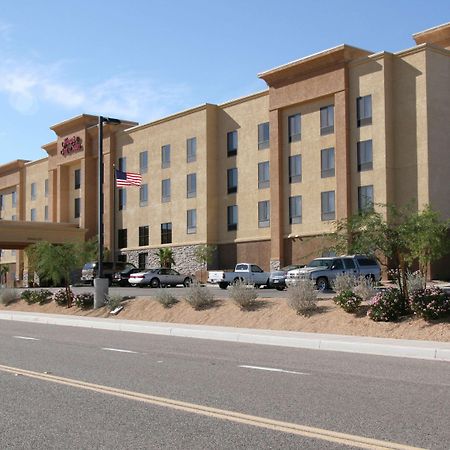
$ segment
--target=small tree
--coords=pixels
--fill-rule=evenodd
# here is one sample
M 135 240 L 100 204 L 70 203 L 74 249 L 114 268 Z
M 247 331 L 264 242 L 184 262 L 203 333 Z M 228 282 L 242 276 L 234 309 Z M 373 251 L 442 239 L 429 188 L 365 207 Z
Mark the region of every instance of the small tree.
M 160 248 L 156 254 L 159 260 L 160 266 L 164 268 L 171 268 L 171 266 L 176 263 L 175 262 L 173 255 L 173 251 L 170 247 L 166 247 L 164 248 Z
M 7 280 L 7 275 L 9 272 L 9 265 L 5 264 L 0 264 L 0 284 L 5 284 L 6 286 Z
M 216 251 L 217 251 L 217 246 L 215 245 L 211 245 L 206 244 L 198 246 L 195 250 L 194 255 L 194 256 L 197 262 L 202 265 L 205 270 L 207 269 L 207 265 L 210 264 Z

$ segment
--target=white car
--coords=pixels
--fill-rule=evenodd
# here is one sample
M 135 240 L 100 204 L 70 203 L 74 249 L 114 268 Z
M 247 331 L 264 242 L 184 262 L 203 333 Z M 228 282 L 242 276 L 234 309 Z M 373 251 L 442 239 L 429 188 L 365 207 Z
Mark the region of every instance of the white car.
M 192 283 L 192 276 L 181 274 L 174 269 L 158 268 L 131 274 L 128 280 L 131 286 L 140 286 L 138 287 L 149 286 L 155 288 L 169 286 L 174 286 L 182 284 L 186 287 Z

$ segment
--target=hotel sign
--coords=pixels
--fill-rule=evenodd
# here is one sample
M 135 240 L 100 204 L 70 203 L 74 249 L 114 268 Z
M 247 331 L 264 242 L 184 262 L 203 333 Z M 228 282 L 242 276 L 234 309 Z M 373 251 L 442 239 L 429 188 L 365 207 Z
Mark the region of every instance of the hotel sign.
M 82 141 L 80 137 L 76 136 L 74 136 L 69 138 L 69 137 L 65 138 L 62 143 L 62 148 L 60 152 L 62 156 L 66 156 L 83 151 Z

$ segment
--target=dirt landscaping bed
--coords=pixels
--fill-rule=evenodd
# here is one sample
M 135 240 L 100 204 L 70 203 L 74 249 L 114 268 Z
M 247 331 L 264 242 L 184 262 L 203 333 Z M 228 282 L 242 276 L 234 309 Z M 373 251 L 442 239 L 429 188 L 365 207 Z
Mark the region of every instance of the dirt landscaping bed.
M 68 308 L 59 306 L 54 302 L 41 305 L 37 304 L 29 305 L 24 301 L 20 300 L 7 306 L 0 305 L 0 310 L 21 311 L 103 317 L 161 322 L 210 325 L 278 330 L 282 330 L 380 337 L 390 338 L 428 340 L 450 342 L 450 319 L 428 322 L 421 319 L 408 318 L 396 323 L 385 323 L 375 322 L 366 317 L 366 307 L 362 306 L 359 315 L 348 314 L 334 304 L 332 300 L 319 300 L 319 310 L 310 317 L 304 317 L 297 315 L 287 304 L 286 299 L 261 299 L 258 307 L 253 311 L 242 311 L 230 299 L 218 299 L 212 308 L 196 311 L 183 300 L 169 309 L 165 309 L 151 297 L 139 297 L 123 301 L 124 309 L 116 316 L 112 316 L 105 307 L 95 310 L 83 310 L 77 307 Z

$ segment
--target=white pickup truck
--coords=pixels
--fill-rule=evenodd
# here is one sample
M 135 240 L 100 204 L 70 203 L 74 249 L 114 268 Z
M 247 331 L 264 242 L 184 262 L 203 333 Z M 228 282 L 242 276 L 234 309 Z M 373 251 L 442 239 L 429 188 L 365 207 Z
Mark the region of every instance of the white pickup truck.
M 224 272 L 222 280 L 219 282 L 219 286 L 221 289 L 225 289 L 231 284 L 241 280 L 251 284 L 255 285 L 255 287 L 259 287 L 263 285 L 268 285 L 269 281 L 270 273 L 263 271 L 260 267 L 255 264 L 245 263 L 240 263 L 235 266 L 235 270 L 232 272 Z

